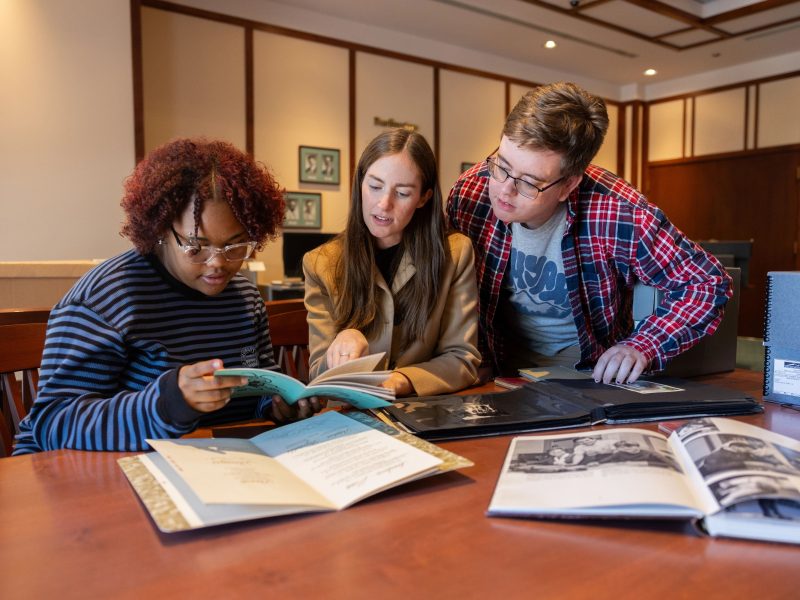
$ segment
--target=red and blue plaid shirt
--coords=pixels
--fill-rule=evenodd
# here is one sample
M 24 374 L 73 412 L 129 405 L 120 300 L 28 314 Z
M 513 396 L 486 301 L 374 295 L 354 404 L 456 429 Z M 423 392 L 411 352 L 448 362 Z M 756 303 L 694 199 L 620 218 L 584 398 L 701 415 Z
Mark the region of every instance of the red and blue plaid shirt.
M 732 293 L 731 279 L 717 260 L 689 239 L 670 222 L 664 213 L 624 180 L 601 168 L 589 165 L 581 182 L 567 200 L 567 226 L 562 241 L 563 261 L 570 301 L 581 348 L 580 368 L 592 366 L 606 350 L 619 342 L 628 345 L 643 353 L 653 370 L 662 370 L 668 361 L 716 330 L 725 304 Z M 461 175 L 449 194 L 447 209 L 451 226 L 471 238 L 475 250 L 479 294 L 480 328 L 479 346 L 486 366 L 492 365 L 497 372 L 503 372 L 503 342 L 502 319 L 496 319 L 502 284 L 511 251 L 511 227 L 495 217 L 488 196 L 489 174 L 484 160 Z M 664 291 L 663 300 L 656 312 L 633 327 L 632 310 L 633 285 L 640 281 Z

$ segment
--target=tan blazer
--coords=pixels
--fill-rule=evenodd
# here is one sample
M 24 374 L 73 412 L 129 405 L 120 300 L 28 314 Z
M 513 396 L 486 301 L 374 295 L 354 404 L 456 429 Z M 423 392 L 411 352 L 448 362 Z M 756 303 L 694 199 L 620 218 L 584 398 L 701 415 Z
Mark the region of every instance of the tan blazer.
M 394 278 L 391 293 L 382 275 L 377 275 L 380 292 L 379 298 L 386 325 L 373 339 L 369 339 L 369 353 L 386 352 L 388 358 L 382 367 L 398 371 L 407 376 L 419 396 L 442 394 L 459 390 L 476 383 L 480 356 L 477 346 L 478 319 L 477 308 L 477 292 L 472 244 L 467 237 L 459 233 L 453 233 L 448 238 L 451 256 L 440 283 L 437 301 L 423 336 L 413 342 L 401 353 L 400 329 L 394 326 L 394 295 L 417 273 L 408 255 L 404 253 Z M 315 377 L 327 369 L 326 352 L 338 332 L 332 317 L 333 306 L 332 302 L 334 267 L 341 253 L 340 241 L 333 241 L 304 255 L 303 266 L 305 277 L 305 304 L 308 311 L 310 362 L 311 377 Z

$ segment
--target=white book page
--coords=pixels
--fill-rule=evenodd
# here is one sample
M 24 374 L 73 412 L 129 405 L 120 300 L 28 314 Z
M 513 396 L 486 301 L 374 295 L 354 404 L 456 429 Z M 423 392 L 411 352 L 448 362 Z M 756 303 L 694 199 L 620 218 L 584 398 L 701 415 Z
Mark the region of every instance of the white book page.
M 339 365 L 328 370 L 321 374 L 309 383 L 314 384 L 327 380 L 354 373 L 372 372 L 385 356 L 385 352 L 373 354 L 361 357 Z M 349 379 L 346 377 L 340 377 L 343 379 Z M 386 378 L 385 375 L 381 381 Z
M 664 436 L 643 430 L 631 429 L 614 429 L 609 431 L 551 436 L 530 436 L 514 438 L 507 455 L 489 509 L 489 514 L 518 514 L 608 516 L 653 516 L 678 517 L 699 516 L 700 509 L 684 477 L 682 468 L 669 448 Z
M 190 528 L 195 528 L 267 517 L 271 517 L 310 511 L 315 509 L 301 506 L 226 504 L 206 504 L 201 501 L 185 481 L 181 479 L 167 461 L 156 452 L 138 456 L 141 462 L 155 478 L 173 502 L 178 510 L 188 523 Z
M 800 442 L 782 435 L 732 419 L 716 418 L 704 418 L 690 420 L 672 434 L 671 439 L 683 456 L 686 463 L 691 465 L 689 471 L 695 486 L 701 489 L 706 512 L 710 514 L 724 508 L 761 498 L 783 499 L 800 502 Z
M 248 440 L 232 439 L 183 439 L 179 440 L 146 440 L 191 488 L 201 501 L 208 504 L 292 505 L 333 508 L 327 500 L 277 461 L 265 455 Z
M 343 508 L 363 498 L 426 473 L 433 472 L 442 461 L 434 456 L 347 417 L 331 411 L 257 436 L 251 440 L 263 452 L 273 457 L 316 489 L 338 508 Z

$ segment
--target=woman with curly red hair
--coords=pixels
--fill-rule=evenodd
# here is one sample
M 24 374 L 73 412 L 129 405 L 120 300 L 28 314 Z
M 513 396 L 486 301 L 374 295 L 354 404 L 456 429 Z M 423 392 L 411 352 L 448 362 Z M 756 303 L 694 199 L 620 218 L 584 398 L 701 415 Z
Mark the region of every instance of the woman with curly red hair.
M 179 437 L 202 425 L 263 416 L 279 421 L 309 416 L 321 408 L 316 398 L 290 407 L 279 397 L 231 398 L 232 388 L 245 382 L 239 377 L 213 377 L 214 371 L 224 366 L 275 368 L 265 308 L 256 287 L 238 272 L 242 264 L 276 232 L 283 218 L 282 190 L 265 168 L 226 142 L 181 138 L 155 150 L 139 164 L 128 180 L 122 204 L 127 217 L 121 233 L 130 239 L 135 248 L 104 262 L 83 276 L 51 312 L 41 369 L 38 397 L 28 416 L 21 423 L 14 454 L 61 448 L 96 450 L 144 450 L 147 438 Z

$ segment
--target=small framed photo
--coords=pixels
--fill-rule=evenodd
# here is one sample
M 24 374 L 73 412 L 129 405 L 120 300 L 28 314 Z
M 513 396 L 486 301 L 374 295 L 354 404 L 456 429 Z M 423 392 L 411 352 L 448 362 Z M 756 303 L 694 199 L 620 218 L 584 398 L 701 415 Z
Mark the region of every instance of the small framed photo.
M 299 146 L 299 182 L 307 183 L 340 184 L 340 153 L 339 149 L 305 146 Z
M 321 193 L 293 192 L 286 192 L 285 197 L 286 207 L 284 223 L 284 228 L 302 228 L 321 229 Z
M 473 162 L 461 162 L 460 167 L 460 173 L 463 173 L 472 167 L 475 163 Z

